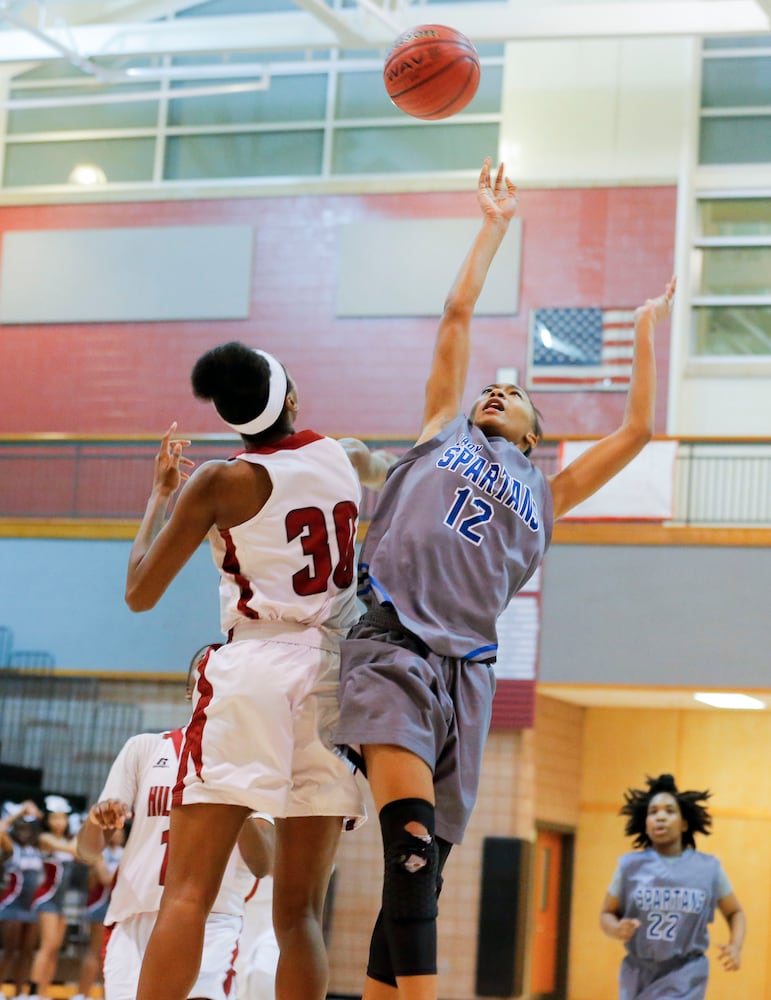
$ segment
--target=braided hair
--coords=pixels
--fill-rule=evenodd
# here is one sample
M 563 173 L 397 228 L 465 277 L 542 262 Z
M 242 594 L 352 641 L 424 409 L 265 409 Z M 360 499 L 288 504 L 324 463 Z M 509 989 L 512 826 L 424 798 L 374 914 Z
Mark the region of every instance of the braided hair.
M 712 820 L 708 811 L 703 804 L 711 797 L 711 791 L 678 791 L 673 774 L 661 774 L 656 778 L 646 777 L 647 789 L 629 789 L 624 793 L 625 803 L 618 815 L 628 817 L 624 834 L 635 838 L 633 843 L 636 848 L 646 848 L 653 845 L 646 831 L 646 821 L 650 802 L 658 794 L 667 793 L 675 799 L 687 828 L 682 835 L 682 846 L 695 848 L 694 833 L 709 835 L 711 831 Z

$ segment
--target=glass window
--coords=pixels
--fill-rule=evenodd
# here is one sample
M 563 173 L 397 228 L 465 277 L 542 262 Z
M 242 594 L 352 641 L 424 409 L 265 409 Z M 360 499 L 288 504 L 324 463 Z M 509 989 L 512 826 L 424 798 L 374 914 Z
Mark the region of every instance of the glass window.
M 12 134 L 119 129 L 153 128 L 157 125 L 158 107 L 157 97 L 146 101 L 64 106 L 53 106 L 38 108 L 11 109 L 8 113 L 8 132 Z M 67 88 L 23 90 L 14 90 L 10 97 L 15 98 L 41 100 L 47 98 L 99 96 L 112 93 L 136 93 L 147 91 L 157 94 L 158 87 L 154 84 L 140 85 L 90 88 Z
M 479 86 L 476 94 L 463 113 L 481 114 L 486 113 L 500 113 L 503 79 L 503 66 L 483 66 Z
M 238 178 L 280 176 L 304 176 L 320 174 L 323 145 L 323 130 L 181 136 L 167 138 L 164 178 L 168 180 L 188 180 L 214 178 Z
M 337 82 L 336 105 L 336 117 L 345 119 L 371 117 L 384 118 L 394 118 L 403 114 L 390 100 L 385 88 L 382 70 L 370 72 L 340 73 Z
M 700 141 L 700 163 L 706 164 L 771 162 L 771 113 L 770 115 L 727 118 L 702 118 Z
M 701 221 L 701 234 L 706 237 L 737 236 L 771 236 L 771 198 L 725 198 L 727 199 L 702 200 L 699 205 L 699 213 Z
M 771 57 L 757 57 L 705 59 L 703 63 L 702 90 L 702 107 L 707 108 L 734 107 L 752 107 L 761 108 L 771 106 Z
M 152 181 L 155 139 L 140 139 L 93 140 L 73 142 L 10 143 L 6 145 L 4 177 L 3 182 L 6 187 L 67 184 L 74 167 L 83 164 L 93 164 L 103 171 L 108 182 L 120 183 Z
M 752 35 L 754 36 L 720 37 L 708 38 L 704 39 L 704 46 L 705 50 L 714 49 L 762 48 L 766 47 L 771 48 L 771 35 Z
M 334 174 L 401 173 L 426 171 L 478 169 L 485 156 L 495 152 L 498 147 L 499 124 L 431 124 L 422 122 L 415 126 L 343 128 L 335 130 L 332 170 Z
M 702 252 L 702 269 L 700 295 L 771 295 L 771 244 L 767 247 L 705 248 Z
M 129 101 L 8 109 L 4 183 L 16 187 L 67 183 L 74 166 L 85 164 L 117 183 L 272 177 L 286 179 L 323 175 L 432 173 L 477 170 L 483 155 L 497 151 L 505 45 L 494 43 L 476 46 L 483 63 L 478 92 L 463 112 L 447 120 L 429 124 L 407 116 L 389 101 L 381 75 L 387 46 L 362 50 L 299 49 L 267 50 L 263 53 L 217 51 L 169 56 L 100 56 L 99 67 L 120 74 L 120 82 L 101 83 L 63 58 L 45 62 L 11 79 L 11 97 L 55 101 L 60 98 L 129 96 Z M 175 13 L 175 18 L 212 18 L 297 11 L 296 0 L 205 0 Z M 332 8 L 357 9 L 357 0 L 321 0 Z M 140 72 L 122 82 L 125 69 L 159 70 L 155 79 Z M 257 89 L 264 66 L 271 70 L 269 88 Z M 216 87 L 218 92 L 194 97 L 191 89 Z M 156 177 L 161 150 L 164 161 L 163 177 Z M 488 121 L 468 121 L 475 115 Z
M 200 17 L 219 17 L 231 15 L 294 11 L 298 8 L 292 0 L 212 0 L 180 10 L 175 13 L 175 18 Z
M 771 306 L 749 308 L 732 306 L 715 307 L 695 307 L 695 350 L 698 355 L 705 356 L 737 355 L 744 356 L 771 356 Z
M 297 121 L 323 121 L 325 117 L 327 77 L 323 74 L 296 76 L 273 76 L 268 89 L 230 93 L 226 92 L 207 97 L 177 98 L 169 102 L 168 121 L 170 126 L 192 126 L 271 123 Z M 175 84 L 175 91 L 200 84 L 196 83 Z

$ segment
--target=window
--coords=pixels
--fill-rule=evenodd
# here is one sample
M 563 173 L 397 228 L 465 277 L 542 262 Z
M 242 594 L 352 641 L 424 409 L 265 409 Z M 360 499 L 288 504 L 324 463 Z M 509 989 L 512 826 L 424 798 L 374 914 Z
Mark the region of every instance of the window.
M 692 356 L 703 359 L 724 359 L 748 363 L 771 358 L 771 36 L 759 36 L 704 39 L 703 47 L 700 116 L 699 164 L 705 167 L 734 168 L 730 176 L 737 186 L 725 191 L 702 191 L 698 193 L 693 244 L 694 280 L 692 304 Z M 739 180 L 752 164 L 768 164 L 769 184 L 762 190 L 746 188 L 747 180 Z
M 699 163 L 706 164 L 771 163 L 771 36 L 752 36 L 747 38 L 727 38 L 705 39 L 703 50 Z
M 700 356 L 771 356 L 771 192 L 768 197 L 746 196 L 704 197 L 699 200 L 698 229 L 694 250 L 697 272 L 697 284 L 693 300 L 694 326 L 693 353 Z
M 234 182 L 234 191 L 243 192 L 243 181 L 281 183 L 296 180 L 477 170 L 483 156 L 498 149 L 503 78 L 503 45 L 478 46 L 483 73 L 477 94 L 464 111 L 442 122 L 422 122 L 404 115 L 389 102 L 381 77 L 385 50 L 300 50 L 92 59 L 87 72 L 64 59 L 44 63 L 8 81 L 9 109 L 2 175 L 4 188 L 74 187 L 78 177 L 112 185 L 161 188 L 176 182 Z M 175 15 L 181 19 L 254 13 L 255 0 L 213 0 Z M 257 0 L 258 13 L 297 9 L 292 0 Z

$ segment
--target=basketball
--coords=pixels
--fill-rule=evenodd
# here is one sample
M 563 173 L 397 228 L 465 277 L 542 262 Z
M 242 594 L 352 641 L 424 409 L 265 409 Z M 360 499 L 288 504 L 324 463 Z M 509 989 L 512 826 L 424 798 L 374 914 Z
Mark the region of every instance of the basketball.
M 397 38 L 387 56 L 384 67 L 384 83 L 391 101 L 406 114 L 420 119 L 433 120 L 448 118 L 465 108 L 477 92 L 481 74 L 479 58 L 475 48 L 467 37 L 453 28 L 436 24 L 428 24 L 416 27 L 403 33 Z

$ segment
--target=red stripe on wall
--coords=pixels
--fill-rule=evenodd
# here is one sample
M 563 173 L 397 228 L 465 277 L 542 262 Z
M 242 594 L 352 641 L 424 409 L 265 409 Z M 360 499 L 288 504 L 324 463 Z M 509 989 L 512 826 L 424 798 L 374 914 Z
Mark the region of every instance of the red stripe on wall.
M 536 680 L 500 680 L 497 684 L 493 704 L 491 730 L 503 730 L 533 728 L 535 720 L 535 702 Z

